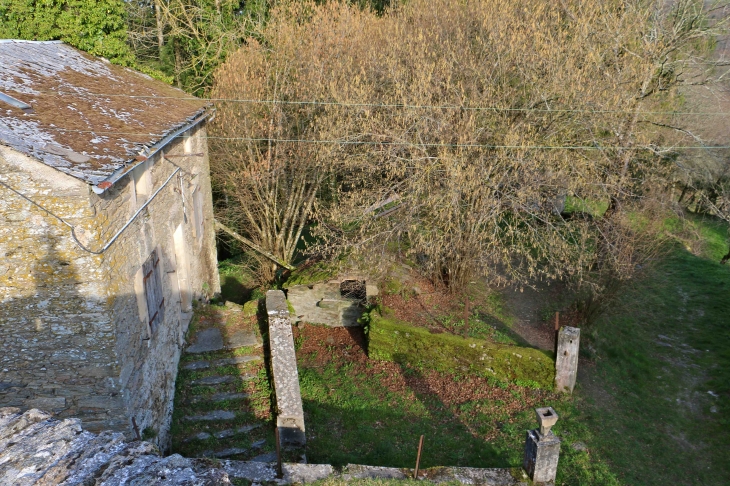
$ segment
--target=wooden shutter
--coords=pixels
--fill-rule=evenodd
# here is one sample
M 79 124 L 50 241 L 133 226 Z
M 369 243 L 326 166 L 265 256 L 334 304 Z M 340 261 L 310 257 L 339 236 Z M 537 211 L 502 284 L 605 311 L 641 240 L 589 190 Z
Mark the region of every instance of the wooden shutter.
M 164 299 L 162 289 L 161 266 L 157 249 L 155 249 L 147 260 L 143 265 L 143 278 L 145 294 L 148 311 L 150 331 L 154 334 L 158 326 L 164 319 Z

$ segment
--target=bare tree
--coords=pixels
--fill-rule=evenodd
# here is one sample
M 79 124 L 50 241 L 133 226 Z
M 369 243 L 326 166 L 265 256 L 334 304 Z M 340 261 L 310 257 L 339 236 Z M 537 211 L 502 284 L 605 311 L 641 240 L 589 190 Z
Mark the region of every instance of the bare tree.
M 227 135 L 268 140 L 245 143 L 257 145 L 228 158 L 240 164 L 263 164 L 291 153 L 287 163 L 326 168 L 331 184 L 321 185 L 325 178 L 311 177 L 323 197 L 316 200 L 320 249 L 345 251 L 365 263 L 374 262 L 383 251 L 397 248 L 414 257 L 428 274 L 457 291 L 477 274 L 515 279 L 572 277 L 581 281 L 590 270 L 603 269 L 618 277 L 629 276 L 643 251 L 656 243 L 634 215 L 646 207 L 672 170 L 667 148 L 679 139 L 668 112 L 675 103 L 673 88 L 681 82 L 681 63 L 700 55 L 717 25 L 707 20 L 701 4 L 687 0 L 666 4 L 659 2 L 525 2 L 413 0 L 380 16 L 339 3 L 288 2 L 274 9 L 255 49 L 243 48 L 225 68 L 225 86 L 264 83 L 266 89 L 239 88 L 241 97 L 274 100 L 285 103 L 224 105 L 219 124 Z M 293 100 L 317 100 L 312 104 L 287 103 Z M 575 211 L 563 211 L 565 200 Z M 264 67 L 252 74 L 252 65 Z

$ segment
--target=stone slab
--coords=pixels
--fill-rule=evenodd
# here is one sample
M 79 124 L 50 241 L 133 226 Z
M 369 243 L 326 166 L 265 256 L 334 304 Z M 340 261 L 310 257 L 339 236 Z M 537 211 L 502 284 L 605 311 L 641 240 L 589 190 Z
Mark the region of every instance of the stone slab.
M 210 376 L 194 380 L 191 381 L 191 385 L 213 385 L 233 382 L 235 377 L 227 375 L 222 376 Z
M 261 343 L 254 333 L 249 331 L 236 331 L 231 335 L 226 337 L 226 349 L 235 349 L 243 347 L 256 347 L 262 344 Z
M 288 446 L 300 447 L 305 445 L 305 427 L 302 401 L 298 375 L 296 356 L 288 308 L 282 291 L 267 291 L 266 298 L 266 303 L 269 325 L 269 335 L 271 355 L 271 366 L 275 391 L 277 410 L 277 426 L 279 430 L 281 445 Z
M 185 439 L 185 442 L 189 442 L 194 440 L 198 440 L 200 441 L 209 439 L 213 436 L 209 433 L 205 432 L 201 432 L 197 434 L 196 434 Z
M 224 349 L 223 337 L 220 330 L 214 327 L 213 328 L 209 328 L 198 331 L 196 335 L 196 341 L 186 349 L 186 352 L 191 353 L 201 353 L 218 351 Z
M 237 429 L 228 429 L 214 433 L 213 435 L 217 438 L 220 439 L 234 436 L 234 435 L 247 433 L 257 428 L 261 427 L 261 424 L 251 424 L 253 425 L 248 425 L 241 427 Z
M 218 458 L 223 458 L 232 456 L 245 453 L 248 450 L 241 448 L 237 448 L 229 448 L 221 450 L 222 451 L 213 452 L 212 456 Z
M 225 358 L 213 361 L 211 365 L 215 367 L 224 366 L 242 364 L 255 361 L 259 361 L 262 359 L 261 356 L 255 355 L 248 355 L 244 356 L 238 356 L 230 358 Z
M 206 414 L 192 416 L 188 416 L 184 417 L 184 420 L 191 421 L 217 421 L 232 420 L 236 417 L 235 413 L 228 411 L 220 410 L 216 410 L 218 411 L 213 411 Z
M 218 402 L 230 400 L 238 400 L 247 398 L 251 395 L 247 393 L 216 393 L 210 397 L 210 401 L 214 402 Z
M 188 370 L 195 370 L 206 369 L 210 367 L 210 362 L 208 361 L 196 361 L 187 364 L 183 366 L 183 369 Z
M 277 459 L 276 453 L 272 452 L 273 453 L 268 453 L 257 456 L 249 460 L 252 462 L 256 462 L 267 463 L 275 462 Z

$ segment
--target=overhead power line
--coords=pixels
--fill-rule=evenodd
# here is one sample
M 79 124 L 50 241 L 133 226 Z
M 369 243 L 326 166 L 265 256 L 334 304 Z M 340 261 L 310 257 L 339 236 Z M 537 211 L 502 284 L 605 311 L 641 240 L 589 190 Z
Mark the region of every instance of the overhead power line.
M 284 100 L 231 98 L 207 98 L 143 95 L 96 93 L 83 93 L 84 96 L 139 99 L 166 99 L 198 101 L 225 102 L 251 104 L 337 106 L 359 108 L 390 108 L 413 109 L 435 109 L 475 111 L 512 112 L 563 113 L 623 114 L 634 114 L 633 110 L 625 110 L 585 109 L 573 108 L 537 108 L 527 107 L 523 108 L 490 106 L 440 105 L 396 103 L 371 103 L 355 102 L 351 103 L 345 102 L 310 100 Z M 730 116 L 730 112 L 652 111 L 639 111 L 637 115 L 716 116 Z M 64 95 L 64 92 L 46 92 L 43 94 Z M 66 94 L 80 94 L 75 92 L 70 92 Z
M 326 140 L 304 139 L 265 138 L 231 137 L 206 136 L 200 138 L 212 140 L 241 141 L 263 143 L 295 143 L 328 144 L 372 146 L 398 146 L 458 148 L 522 149 L 569 150 L 604 150 L 608 149 L 623 150 L 642 148 L 642 146 L 614 146 L 588 145 L 510 145 L 467 143 L 415 143 L 403 141 L 375 141 L 353 140 Z M 102 135 L 147 136 L 162 137 L 161 134 L 134 132 L 122 132 L 66 129 L 58 127 L 47 128 L 64 132 L 79 133 L 88 133 Z M 657 150 L 693 150 L 729 149 L 730 145 L 699 145 L 695 146 L 651 146 Z M 182 138 L 180 136 L 172 138 Z

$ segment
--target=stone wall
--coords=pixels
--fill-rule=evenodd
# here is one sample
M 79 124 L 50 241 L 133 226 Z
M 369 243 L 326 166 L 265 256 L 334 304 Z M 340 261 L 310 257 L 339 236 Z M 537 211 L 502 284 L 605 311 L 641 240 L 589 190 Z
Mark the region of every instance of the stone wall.
M 205 127 L 200 125 L 187 139 L 181 138 L 166 147 L 165 154 L 195 153 L 203 156 L 170 157 L 169 161 L 157 156 L 149 160 L 149 194 L 161 186 L 178 167 L 182 169 L 101 257 L 84 251 L 73 242 L 69 228 L 5 188 L 0 186 L 0 340 L 0 406 L 42 407 L 62 417 L 80 417 L 88 430 L 113 429 L 132 435 L 131 417 L 135 417 L 140 431 L 155 432 L 157 444 L 167 447 L 177 365 L 191 313 L 185 311 L 192 299 L 219 291 Z M 130 173 L 99 197 L 86 184 L 5 147 L 0 147 L 0 179 L 79 228 L 77 234 L 84 245 L 97 251 L 118 232 L 144 202 Z M 165 318 L 153 334 L 148 327 L 144 293 L 140 284 L 141 266 L 155 248 L 160 256 Z M 196 197 L 202 204 L 202 223 L 194 207 Z M 172 237 L 179 227 L 177 247 Z
M 154 446 L 146 442 L 125 442 L 122 434 L 107 432 L 96 435 L 83 430 L 77 419 L 55 420 L 46 413 L 35 409 L 21 414 L 18 409 L 0 407 L 0 484 L 22 486 L 38 484 L 67 486 L 93 484 L 99 486 L 118 486 L 124 484 L 182 486 L 208 486 L 231 485 L 231 478 L 243 479 L 254 483 L 305 484 L 332 478 L 342 482 L 360 479 L 388 479 L 405 480 L 413 477 L 413 470 L 349 464 L 337 472 L 330 464 L 308 464 L 282 463 L 282 478 L 277 478 L 276 463 L 188 459 L 175 454 L 162 459 Z M 456 483 L 489 486 L 528 486 L 528 479 L 520 470 L 439 467 L 420 470 L 419 479 L 434 483 Z
M 178 166 L 182 169 L 156 197 L 104 256 L 106 276 L 109 282 L 109 304 L 116 323 L 116 351 L 120 369 L 119 379 L 128 416 L 135 418 L 139 428 L 156 434 L 155 442 L 164 449 L 168 446 L 177 366 L 192 313 L 183 309 L 182 292 L 192 291 L 191 300 L 220 290 L 217 271 L 207 148 L 204 125 L 192 134 L 186 150 L 184 138 L 178 139 L 166 148 L 165 154 L 173 156 L 168 159 L 156 157 L 150 160 L 151 186 L 153 191 L 160 187 Z M 106 241 L 123 225 L 142 202 L 142 198 L 134 204 L 136 197 L 132 174 L 117 183 L 112 193 L 94 197 L 94 206 L 102 219 L 116 222 L 107 229 Z M 141 285 L 141 267 L 154 249 L 158 250 L 162 267 L 165 319 L 153 334 L 148 327 L 144 294 Z M 196 186 L 202 191 L 203 213 L 208 216 L 203 223 L 203 235 L 199 238 L 195 230 L 196 223 L 192 193 Z M 178 227 L 182 228 L 185 258 L 175 246 L 174 235 Z M 185 153 L 202 153 L 204 156 L 174 157 Z M 180 279 L 186 273 L 187 284 Z
M 92 428 L 96 425 L 117 428 L 127 423 L 121 417 L 122 410 L 116 358 L 114 354 L 114 327 L 108 310 L 101 258 L 82 251 L 71 239 L 69 228 L 0 185 L 0 337 L 0 406 L 41 407 L 58 413 L 59 417 L 79 416 Z M 0 145 L 0 179 L 73 224 L 87 229 L 85 236 L 94 238 L 95 213 L 89 202 L 89 189 L 86 184 Z M 103 408 L 96 402 L 100 396 L 106 401 Z

